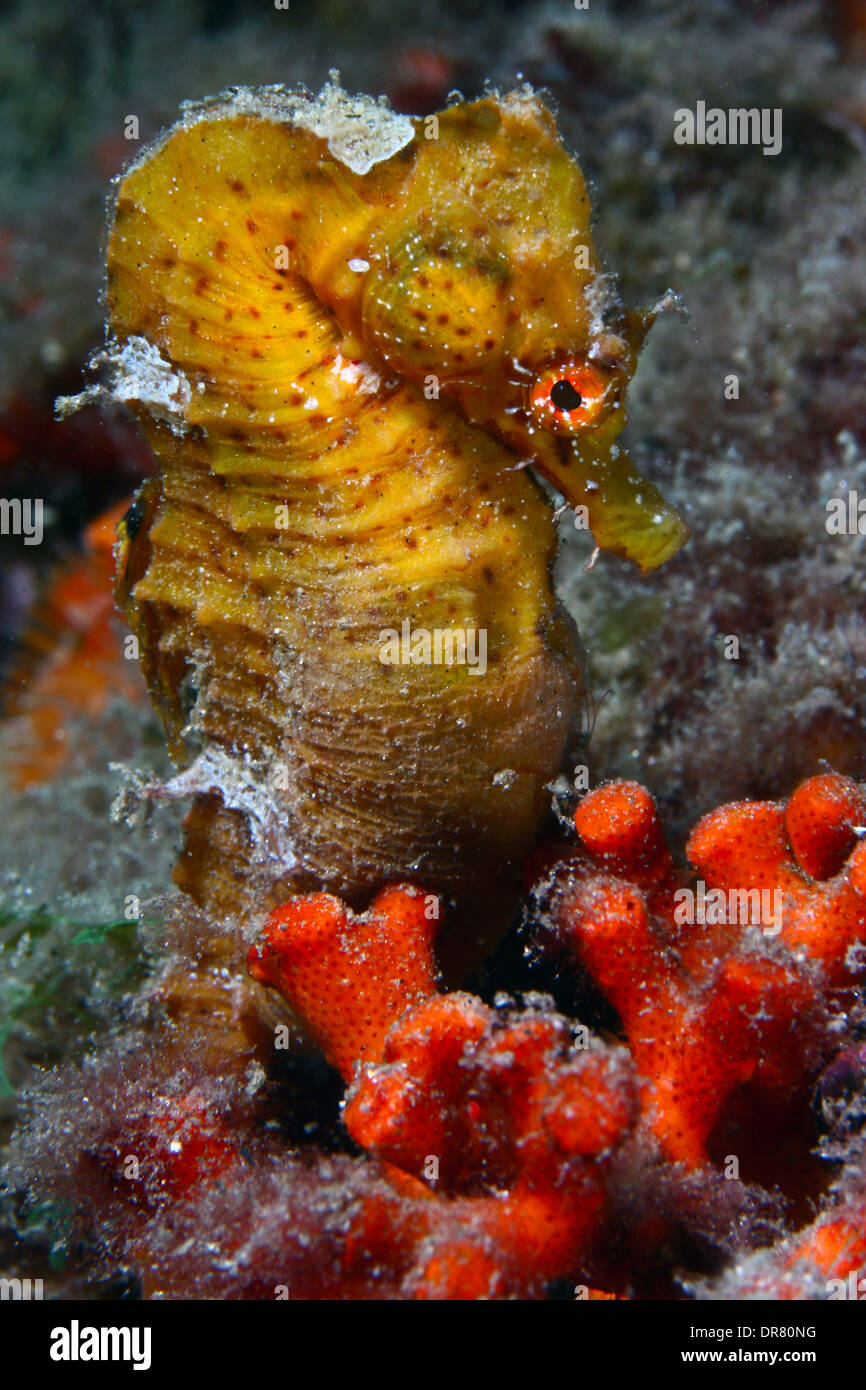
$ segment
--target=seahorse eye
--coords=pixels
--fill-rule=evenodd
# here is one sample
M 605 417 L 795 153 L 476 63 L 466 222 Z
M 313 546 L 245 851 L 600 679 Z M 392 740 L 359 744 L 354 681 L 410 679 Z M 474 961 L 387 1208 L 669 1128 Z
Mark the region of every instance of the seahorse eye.
M 572 411 L 582 406 L 583 398 L 568 379 L 563 378 L 556 382 L 551 389 L 551 400 L 556 408 L 563 411 Z
M 608 413 L 612 403 L 613 373 L 581 357 L 559 360 L 540 373 L 530 390 L 528 404 L 533 418 L 544 429 L 555 433 L 576 434 L 595 428 Z

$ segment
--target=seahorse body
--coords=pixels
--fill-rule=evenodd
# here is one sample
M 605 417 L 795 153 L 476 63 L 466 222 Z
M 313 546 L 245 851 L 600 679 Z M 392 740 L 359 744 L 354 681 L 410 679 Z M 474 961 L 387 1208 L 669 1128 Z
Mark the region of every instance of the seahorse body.
M 556 605 L 550 575 L 555 546 L 550 502 L 524 465 L 531 461 L 573 499 L 584 499 L 598 540 L 652 564 L 682 541 L 682 524 L 609 443 L 624 419 L 622 397 L 647 323 L 602 296 L 583 176 L 559 143 L 553 118 L 537 98 L 522 92 L 444 110 L 433 139 L 417 120 L 404 146 L 362 173 L 350 167 L 297 115 L 302 97 L 216 104 L 183 120 L 125 176 L 119 188 L 107 257 L 110 326 L 120 352 L 137 363 L 127 386 L 160 467 L 123 528 L 118 590 L 141 642 L 144 671 L 175 756 L 197 789 L 178 881 L 202 903 L 260 914 L 288 893 L 325 885 L 357 903 L 385 881 L 409 877 L 456 901 L 458 930 L 482 930 L 513 901 L 518 865 L 549 803 L 546 788 L 570 746 L 581 693 L 579 646 L 573 626 Z M 486 633 L 486 665 L 383 662 L 383 633 L 406 630 Z M 572 428 L 539 392 L 549 373 L 586 386 Z

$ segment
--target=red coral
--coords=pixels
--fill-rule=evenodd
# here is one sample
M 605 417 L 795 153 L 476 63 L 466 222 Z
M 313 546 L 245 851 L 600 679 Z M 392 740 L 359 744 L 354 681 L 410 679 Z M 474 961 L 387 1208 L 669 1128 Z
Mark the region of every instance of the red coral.
M 705 921 L 682 921 L 683 889 L 702 886 L 675 867 L 649 793 L 631 783 L 612 784 L 585 797 L 576 811 L 578 842 L 564 849 L 539 892 L 559 939 L 617 1009 L 629 1050 L 587 1039 L 542 996 L 527 995 L 520 1010 L 503 995 L 492 1008 L 471 994 L 438 992 L 433 950 L 436 902 L 412 887 L 389 887 L 359 916 L 327 893 L 298 898 L 272 914 L 248 961 L 254 978 L 278 989 L 348 1084 L 342 1136 L 331 1113 L 328 1143 L 338 1148 L 347 1133 L 365 1151 L 357 1158 L 305 1147 L 306 1128 L 282 1087 L 300 1084 L 273 1045 L 273 1015 L 253 982 L 232 975 L 235 943 L 179 912 L 174 960 L 146 992 L 148 1024 L 80 1072 L 68 1068 L 47 1085 L 21 1138 L 16 1183 L 71 1210 L 75 1238 L 96 1234 L 115 1262 L 140 1271 L 146 1297 L 487 1299 L 546 1297 L 555 1279 L 581 1282 L 590 1297 L 676 1297 L 675 1270 L 711 1271 L 687 1276 L 697 1297 L 854 1297 L 831 1282 L 862 1278 L 865 1174 L 852 1178 L 864 1111 L 866 1054 L 848 1007 L 862 973 L 866 927 L 866 796 L 859 785 L 831 774 L 803 784 L 785 806 L 738 802 L 702 819 L 687 849 L 702 878 Z M 768 1229 L 782 1231 L 782 1203 L 746 1182 L 728 1182 L 704 1160 L 738 1117 L 741 1098 L 753 1092 L 776 1120 L 810 1099 L 811 1079 L 835 1052 L 813 1092 L 815 1122 L 825 1130 L 821 1158 L 847 1164 L 813 1224 L 762 1249 Z M 754 923 L 709 911 L 714 892 L 779 892 Z M 786 1147 L 774 1132 L 773 1186 L 790 1166 Z M 814 1158 L 807 1198 L 819 1197 Z
M 799 1090 L 828 1043 L 828 1008 L 841 1003 L 863 968 L 856 948 L 866 942 L 866 844 L 858 844 L 858 827 L 866 821 L 866 794 L 856 783 L 832 773 L 804 783 L 786 806 L 770 803 L 733 803 L 704 816 L 687 843 L 687 854 L 702 877 L 692 892 L 698 921 L 686 920 L 690 903 L 672 863 L 651 797 L 634 783 L 615 783 L 592 792 L 579 805 L 575 820 L 582 849 L 553 876 L 553 914 L 559 936 L 617 1009 L 637 1066 L 651 1084 L 644 1101 L 650 1123 L 668 1156 L 694 1165 L 706 1160 L 706 1143 L 731 1092 L 747 1081 L 773 1098 L 785 1098 Z
M 610 1048 L 575 1051 L 568 1022 L 549 1010 L 493 1011 L 472 995 L 433 993 L 432 926 L 418 891 L 399 887 L 379 896 L 367 914 L 357 918 L 326 894 L 296 900 L 268 919 L 263 952 L 250 953 L 255 976 L 279 988 L 350 1083 L 343 1119 L 356 1142 L 379 1159 L 413 1209 L 416 1247 L 405 1276 L 414 1296 L 475 1297 L 530 1287 L 581 1268 L 609 1204 L 605 1161 L 631 1131 L 639 1094 L 622 1056 Z M 866 938 L 866 847 L 858 844 L 866 797 L 857 784 L 831 774 L 804 784 L 786 805 L 738 802 L 704 817 L 690 839 L 687 853 L 703 878 L 688 889 L 669 852 L 651 796 L 635 783 L 610 784 L 583 799 L 574 818 L 580 842 L 548 877 L 556 931 L 618 1011 L 633 1058 L 644 1078 L 643 1115 L 668 1156 L 694 1167 L 706 1161 L 708 1140 L 733 1092 L 745 1083 L 778 1103 L 799 1095 L 830 1047 L 829 1011 L 842 1005 L 862 966 L 856 949 Z
M 352 1089 L 343 1118 L 357 1142 L 409 1172 L 420 1173 L 426 1156 L 437 1155 L 439 1188 L 446 1192 L 511 1188 L 517 1182 L 537 1186 L 562 1181 L 564 1165 L 573 1157 L 593 1156 L 612 1146 L 630 1123 L 632 1092 L 621 1085 L 620 1058 L 610 1050 L 575 1051 L 568 1021 L 548 1011 L 497 1014 L 471 995 L 453 994 L 429 1000 L 390 1031 L 380 1065 L 370 1066 Z
M 322 893 L 296 898 L 273 912 L 265 925 L 262 952 L 253 948 L 248 959 L 253 977 L 279 990 L 304 1022 L 330 1062 L 350 1081 L 357 1061 L 378 1057 L 390 1026 L 413 1003 L 431 995 L 437 986 L 432 947 L 438 912 L 438 901 L 410 887 L 397 887 L 380 892 L 368 912 L 356 917 L 333 895 Z M 432 901 L 436 915 L 428 913 Z
M 792 1247 L 785 1264 L 792 1265 L 800 1261 L 808 1261 L 828 1279 L 847 1280 L 854 1274 L 857 1300 L 866 1296 L 866 1201 L 861 1197 L 859 1202 L 849 1201 L 838 1214 L 834 1211 L 824 1214 L 791 1242 Z
M 263 950 L 249 953 L 254 977 L 279 989 L 344 1076 L 355 1078 L 345 1109 L 345 1125 L 360 1145 L 385 1161 L 397 1190 L 412 1203 L 419 1245 L 406 1286 L 415 1298 L 481 1298 L 531 1290 L 575 1269 L 605 1206 L 604 1159 L 631 1129 L 636 1113 L 636 1089 L 626 1057 L 610 1048 L 574 1051 L 570 1024 L 547 1008 L 497 1012 L 467 994 L 436 995 L 428 898 L 405 886 L 381 893 L 366 914 L 358 918 L 328 894 L 296 899 L 269 917 Z

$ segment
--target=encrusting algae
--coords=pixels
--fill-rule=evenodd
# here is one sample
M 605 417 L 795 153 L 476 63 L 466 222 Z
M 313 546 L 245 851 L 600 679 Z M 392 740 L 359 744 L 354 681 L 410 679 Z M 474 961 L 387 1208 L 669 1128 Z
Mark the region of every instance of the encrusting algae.
M 518 894 L 518 866 L 550 801 L 547 789 L 573 743 L 582 691 L 579 639 L 552 592 L 553 508 L 529 464 L 586 515 L 598 545 L 651 569 L 683 544 L 687 528 L 614 442 L 625 422 L 624 393 L 653 314 L 625 311 L 598 266 L 583 175 L 560 142 L 552 114 L 529 88 L 451 106 L 434 118 L 410 120 L 366 99 L 347 98 L 333 80 L 317 98 L 270 87 L 195 106 L 129 170 L 119 185 L 107 256 L 112 396 L 131 402 L 160 466 L 122 523 L 117 590 L 140 642 L 143 670 L 181 773 L 176 788 L 195 795 L 177 882 L 205 906 L 257 916 L 294 892 L 325 888 L 360 906 L 383 884 L 408 878 L 455 902 L 458 932 L 476 912 L 501 918 Z M 452 654 L 454 632 L 483 641 L 486 669 L 467 660 L 430 660 L 429 634 L 452 634 L 437 650 Z M 401 662 L 382 658 L 385 633 L 428 634 Z

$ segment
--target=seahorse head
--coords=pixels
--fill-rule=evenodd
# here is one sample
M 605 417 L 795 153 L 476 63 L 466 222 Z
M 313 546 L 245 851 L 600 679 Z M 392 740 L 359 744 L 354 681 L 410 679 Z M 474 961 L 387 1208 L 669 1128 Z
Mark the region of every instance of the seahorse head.
M 686 526 L 653 486 L 639 476 L 616 441 L 626 421 L 625 394 L 654 313 L 625 309 L 600 264 L 590 229 L 591 205 L 581 170 L 560 140 L 553 115 L 536 94 L 526 89 L 448 108 L 436 118 L 435 133 L 416 121 L 416 139 L 400 156 L 408 172 L 396 201 L 400 216 L 385 216 L 374 242 L 371 273 L 364 288 L 362 312 L 365 333 L 396 371 L 457 401 L 470 421 L 497 433 L 516 454 L 516 465 L 532 464 L 572 505 L 585 507 L 598 544 L 651 568 L 670 556 L 686 539 Z

